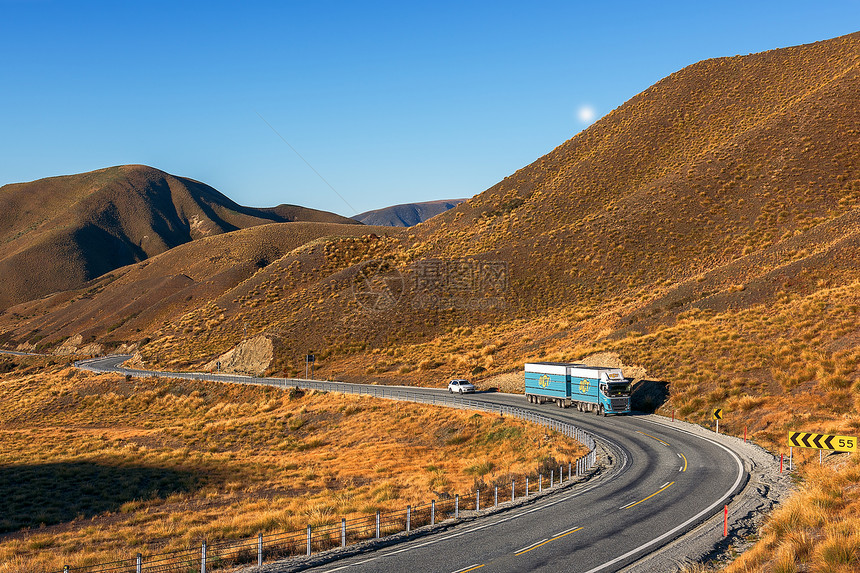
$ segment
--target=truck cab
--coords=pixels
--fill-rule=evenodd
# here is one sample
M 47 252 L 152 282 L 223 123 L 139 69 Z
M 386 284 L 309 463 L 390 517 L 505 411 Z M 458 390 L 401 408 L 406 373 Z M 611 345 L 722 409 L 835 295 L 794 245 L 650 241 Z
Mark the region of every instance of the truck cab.
M 631 380 L 620 376 L 618 378 L 601 381 L 600 386 L 600 400 L 604 413 L 630 412 Z

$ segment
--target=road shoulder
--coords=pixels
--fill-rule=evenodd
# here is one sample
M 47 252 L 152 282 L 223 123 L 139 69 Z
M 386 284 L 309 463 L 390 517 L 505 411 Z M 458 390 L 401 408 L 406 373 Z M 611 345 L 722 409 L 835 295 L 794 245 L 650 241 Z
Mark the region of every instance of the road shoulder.
M 721 508 L 697 527 L 621 570 L 625 573 L 675 572 L 682 571 L 697 563 L 715 562 L 723 565 L 731 561 L 741 552 L 752 545 L 748 538 L 757 532 L 767 515 L 793 492 L 792 474 L 786 470 L 780 473 L 779 459 L 759 446 L 735 437 L 715 433 L 698 425 L 679 421 L 670 422 L 668 418 L 653 415 L 647 417 L 651 422 L 684 430 L 719 443 L 735 452 L 743 462 L 748 478 L 743 488 L 732 499 L 728 505 L 728 536 L 723 536 L 723 509 Z

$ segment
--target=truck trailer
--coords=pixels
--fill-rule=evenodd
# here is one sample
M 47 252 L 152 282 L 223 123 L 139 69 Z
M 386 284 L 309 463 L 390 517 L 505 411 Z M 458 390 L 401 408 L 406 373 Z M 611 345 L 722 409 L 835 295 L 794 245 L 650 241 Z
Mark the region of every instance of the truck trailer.
M 601 415 L 630 413 L 631 379 L 625 379 L 620 368 L 595 367 L 574 363 L 548 362 L 525 363 L 525 393 L 529 402 L 539 404 L 554 402 L 560 407 L 566 408 L 572 406 L 583 412 L 594 412 Z

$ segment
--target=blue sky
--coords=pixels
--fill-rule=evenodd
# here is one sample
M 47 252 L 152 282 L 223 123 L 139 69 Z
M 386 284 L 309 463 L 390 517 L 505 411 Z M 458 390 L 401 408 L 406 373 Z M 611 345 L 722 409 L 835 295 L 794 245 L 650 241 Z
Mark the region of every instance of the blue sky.
M 453 2 L 107 2 L 28 0 L 0 0 L 0 184 L 91 170 L 116 164 L 142 163 L 208 183 L 242 204 L 260 206 L 294 203 L 348 215 L 397 203 L 471 196 L 478 193 L 572 137 L 590 122 L 580 111 L 588 105 L 600 117 L 666 75 L 701 59 L 754 52 L 816 41 L 858 31 L 860 1 L 823 2 Z M 265 122 L 275 128 L 338 193 L 334 193 Z

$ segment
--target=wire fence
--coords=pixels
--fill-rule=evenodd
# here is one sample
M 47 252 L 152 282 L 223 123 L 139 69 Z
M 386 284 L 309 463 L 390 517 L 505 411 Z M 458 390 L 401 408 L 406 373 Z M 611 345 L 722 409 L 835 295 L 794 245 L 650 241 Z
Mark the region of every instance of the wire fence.
M 271 534 L 258 534 L 256 538 L 202 543 L 184 550 L 144 556 L 140 554 L 128 559 L 111 562 L 70 567 L 47 573 L 204 573 L 256 565 L 296 556 L 306 556 L 368 540 L 378 539 L 459 518 L 465 512 L 489 511 L 504 503 L 511 502 L 562 486 L 579 477 L 587 474 L 596 464 L 595 442 L 591 435 L 574 425 L 524 409 L 453 396 L 430 394 L 402 387 L 369 386 L 357 384 L 280 378 L 267 378 L 201 373 L 173 373 L 141 370 L 99 365 L 97 360 L 75 362 L 76 367 L 95 372 L 114 372 L 137 377 L 157 377 L 265 385 L 364 395 L 495 413 L 532 422 L 567 436 L 585 445 L 590 451 L 585 456 L 554 467 L 541 467 L 533 474 L 506 484 L 496 484 L 472 492 L 401 509 L 327 523 L 303 530 Z

